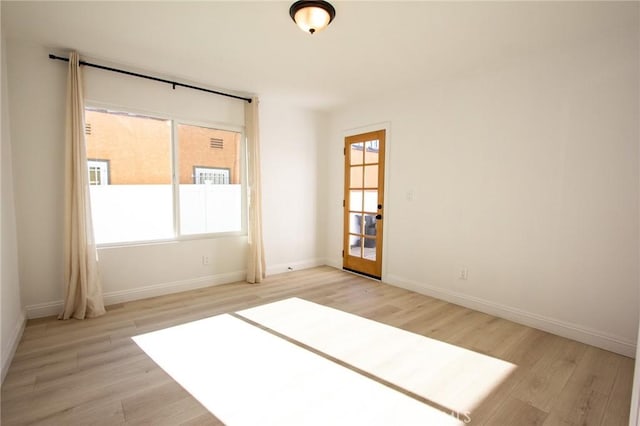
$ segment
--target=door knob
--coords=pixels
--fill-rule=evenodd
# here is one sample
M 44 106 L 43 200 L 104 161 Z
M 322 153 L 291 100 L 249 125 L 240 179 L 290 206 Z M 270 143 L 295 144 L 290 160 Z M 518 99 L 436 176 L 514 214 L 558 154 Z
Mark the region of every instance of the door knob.
M 382 215 L 381 214 L 377 214 L 376 217 L 377 220 L 381 220 L 382 219 Z

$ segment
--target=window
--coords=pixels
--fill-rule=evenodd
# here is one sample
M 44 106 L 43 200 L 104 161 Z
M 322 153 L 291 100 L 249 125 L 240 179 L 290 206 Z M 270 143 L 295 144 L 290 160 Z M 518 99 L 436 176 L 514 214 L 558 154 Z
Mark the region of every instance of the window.
M 243 231 L 243 190 L 241 175 L 244 168 L 241 162 L 241 132 L 193 125 L 170 120 L 108 110 L 86 109 L 86 118 L 91 124 L 91 132 L 86 135 L 88 165 L 95 236 L 98 244 L 134 242 L 169 239 L 189 235 L 239 232 Z M 213 148 L 213 139 L 224 141 Z
M 179 188 L 180 206 L 180 228 L 182 235 L 230 232 L 241 230 L 242 220 L 242 191 L 240 177 L 240 160 L 241 134 L 237 132 L 179 123 L 177 127 L 178 150 L 180 182 Z M 224 141 L 213 145 L 213 140 Z
M 89 185 L 105 185 L 109 184 L 109 160 L 88 160 Z
M 194 184 L 229 184 L 230 169 L 223 169 L 207 167 L 194 167 Z

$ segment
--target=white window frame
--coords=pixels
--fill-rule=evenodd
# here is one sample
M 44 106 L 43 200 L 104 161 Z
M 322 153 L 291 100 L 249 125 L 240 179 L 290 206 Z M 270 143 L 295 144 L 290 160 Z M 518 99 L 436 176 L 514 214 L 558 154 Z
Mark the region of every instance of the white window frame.
M 85 109 L 128 113 L 157 119 L 168 120 L 171 124 L 171 165 L 173 204 L 173 238 L 163 238 L 148 240 L 102 243 L 97 244 L 98 248 L 170 243 L 175 242 L 202 239 L 209 239 L 224 238 L 232 236 L 246 236 L 248 232 L 247 222 L 248 214 L 248 183 L 247 160 L 247 146 L 244 126 L 236 126 L 218 122 L 207 122 L 187 119 L 177 116 L 172 116 L 167 114 L 97 102 L 85 102 Z M 241 190 L 241 229 L 236 231 L 182 235 L 180 231 L 180 205 L 179 182 L 179 145 L 177 129 L 178 125 L 189 125 L 239 133 L 240 137 L 239 160 L 239 171 Z

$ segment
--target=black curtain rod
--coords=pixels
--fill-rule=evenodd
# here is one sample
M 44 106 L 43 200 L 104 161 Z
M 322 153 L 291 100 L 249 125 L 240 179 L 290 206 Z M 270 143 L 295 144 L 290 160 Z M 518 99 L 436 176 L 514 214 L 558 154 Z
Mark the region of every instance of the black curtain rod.
M 178 86 L 192 89 L 214 94 L 228 97 L 246 101 L 250 104 L 252 102 L 251 98 L 247 98 L 217 91 L 181 83 L 147 75 L 105 66 L 86 62 L 81 60 L 78 64 L 123 74 L 156 81 L 172 85 L 174 90 Z M 69 62 L 69 58 L 60 57 L 49 53 L 49 58 Z

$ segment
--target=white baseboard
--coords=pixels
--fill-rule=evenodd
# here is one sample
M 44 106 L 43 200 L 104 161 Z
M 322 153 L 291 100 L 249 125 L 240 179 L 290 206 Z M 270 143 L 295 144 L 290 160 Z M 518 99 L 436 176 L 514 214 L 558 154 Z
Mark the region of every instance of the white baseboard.
M 9 341 L 9 345 L 6 352 L 2 352 L 0 384 L 2 381 L 3 383 L 14 356 L 19 343 L 22 337 L 25 328 L 26 322 L 26 316 L 24 310 L 20 312 L 13 332 L 11 337 Z
M 343 266 L 342 258 L 338 257 L 340 258 L 330 258 L 324 259 L 324 265 L 332 267 L 340 270 L 344 267 Z
M 316 258 L 314 259 L 310 259 L 299 261 L 275 265 L 267 265 L 266 271 L 266 275 L 271 275 L 289 272 L 294 270 L 298 270 L 307 269 L 319 266 L 325 265 L 325 259 Z
M 635 357 L 636 343 L 617 336 L 612 335 L 590 328 L 510 307 L 483 299 L 405 279 L 394 275 L 387 275 L 386 279 L 388 284 L 440 299 L 472 309 L 509 320 L 554 334 L 594 346 L 633 358 Z
M 532 327 L 630 357 L 635 357 L 636 343 L 617 336 L 612 335 L 587 327 L 513 308 L 483 299 L 405 279 L 395 275 L 386 275 L 384 281 L 389 284 L 430 296 Z M 127 290 L 104 293 L 105 306 L 113 304 L 153 297 L 244 280 L 245 270 L 228 273 L 208 276 L 187 280 L 164 283 Z M 285 264 L 267 266 L 267 275 L 287 272 L 289 267 L 298 270 L 324 265 L 341 269 L 341 263 L 330 259 L 311 259 Z M 61 312 L 63 301 L 56 301 L 26 306 L 26 319 L 57 315 Z M 15 351 L 25 325 L 25 315 L 23 312 L 20 324 L 13 337 L 11 357 Z M 8 368 L 5 358 L 9 359 L 3 353 L 2 366 L 2 378 Z
M 240 281 L 244 281 L 246 277 L 246 270 L 207 276 L 186 280 L 164 283 L 138 288 L 113 292 L 105 293 L 104 296 L 105 305 L 109 305 L 170 294 L 218 285 Z
M 246 277 L 246 271 L 237 271 L 228 273 L 219 274 L 178 281 L 164 283 L 124 290 L 111 292 L 104 293 L 104 302 L 106 306 L 126 302 L 169 294 L 240 281 L 244 281 Z M 26 306 L 26 315 L 28 319 L 57 315 L 61 312 L 63 305 L 63 301 L 56 301 Z
M 62 299 L 57 301 L 47 302 L 37 304 L 29 305 L 25 306 L 26 313 L 26 317 L 29 319 L 39 318 L 51 316 L 57 316 L 62 312 L 63 304 Z

